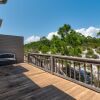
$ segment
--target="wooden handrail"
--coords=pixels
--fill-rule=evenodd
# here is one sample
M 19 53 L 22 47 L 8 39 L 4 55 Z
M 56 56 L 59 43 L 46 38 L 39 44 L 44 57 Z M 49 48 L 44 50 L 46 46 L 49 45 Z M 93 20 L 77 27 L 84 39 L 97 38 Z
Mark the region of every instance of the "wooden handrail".
M 52 56 L 58 58 L 70 60 L 76 61 L 89 63 L 96 64 L 96 65 L 100 64 L 100 59 L 94 59 L 90 58 L 92 59 L 87 58 L 75 57 L 66 56 L 58 55 L 44 54 L 34 53 L 30 53 L 28 54 L 33 55 L 44 56 L 51 57 Z
M 83 58 L 77 57 L 73 57 L 58 55 L 43 54 L 35 53 L 29 53 L 28 56 L 28 62 L 33 64 L 40 68 L 42 68 L 44 70 L 61 77 L 69 80 L 79 84 L 96 91 L 100 93 L 100 60 L 94 59 Z M 96 70 L 96 75 L 94 72 L 94 67 Z M 87 70 L 88 68 L 88 72 Z

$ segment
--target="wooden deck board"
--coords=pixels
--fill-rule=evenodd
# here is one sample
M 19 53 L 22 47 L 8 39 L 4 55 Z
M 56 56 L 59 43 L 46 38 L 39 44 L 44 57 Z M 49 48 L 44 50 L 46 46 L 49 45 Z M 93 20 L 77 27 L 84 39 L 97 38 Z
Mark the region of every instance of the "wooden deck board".
M 84 87 L 77 84 L 61 78 L 54 75 L 49 74 L 49 73 L 35 67 L 26 63 L 21 63 L 23 64 L 19 64 L 11 66 L 5 66 L 0 68 L 0 100 L 77 100 L 100 100 L 100 94 Z

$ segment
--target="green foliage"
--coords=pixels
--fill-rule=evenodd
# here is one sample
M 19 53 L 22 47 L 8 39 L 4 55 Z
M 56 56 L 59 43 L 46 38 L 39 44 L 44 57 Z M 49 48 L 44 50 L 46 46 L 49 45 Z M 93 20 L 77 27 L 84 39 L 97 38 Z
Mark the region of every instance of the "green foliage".
M 61 51 L 61 41 L 58 36 L 56 36 L 54 35 L 51 41 L 51 47 L 50 45 L 51 51 L 52 54 L 60 53 Z
M 88 36 L 89 37 L 86 37 L 80 33 L 77 32 L 72 29 L 70 25 L 64 24 L 63 26 L 58 29 L 58 35 L 60 36 L 55 36 L 55 34 L 51 40 L 49 40 L 45 37 L 42 37 L 39 41 L 30 43 L 29 44 L 25 44 L 24 49 L 26 53 L 29 52 L 38 52 L 42 51 L 40 52 L 45 53 L 51 52 L 53 54 L 58 54 L 72 56 L 77 56 L 81 57 L 82 51 L 85 51 L 87 49 L 88 51 L 86 55 L 86 57 L 91 58 L 91 57 L 95 58 L 99 58 L 98 57 L 97 55 L 94 55 L 94 53 L 92 49 L 92 48 L 96 48 L 100 47 L 100 38 L 96 38 Z M 96 49 L 96 50 L 100 55 L 100 49 Z M 98 35 L 99 37 L 100 32 L 96 34 Z
M 100 30 L 97 34 L 97 36 L 100 36 Z
M 61 37 L 62 40 L 64 40 L 66 36 L 69 32 L 71 30 L 71 26 L 69 25 L 64 24 L 64 26 L 60 27 L 58 31 L 58 33 Z
M 47 53 L 49 51 L 49 47 L 45 45 L 41 47 L 41 52 L 43 53 Z
M 94 54 L 92 57 L 92 58 L 97 59 L 99 58 L 99 56 Z
M 94 53 L 92 49 L 93 48 L 89 48 L 87 49 L 88 51 L 86 55 L 86 58 L 91 58 L 98 59 L 99 58 L 98 55 L 94 54 Z
M 97 48 L 96 51 L 99 55 L 100 53 L 100 48 Z
M 93 55 L 94 53 L 92 49 L 93 48 L 88 48 L 87 56 L 88 55 Z

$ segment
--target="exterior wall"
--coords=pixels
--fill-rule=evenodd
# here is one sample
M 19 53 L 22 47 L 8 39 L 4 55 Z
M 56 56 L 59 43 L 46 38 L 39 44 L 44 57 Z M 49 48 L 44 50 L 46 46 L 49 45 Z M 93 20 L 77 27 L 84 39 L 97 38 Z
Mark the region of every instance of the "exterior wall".
M 16 55 L 17 63 L 20 63 L 24 61 L 24 38 L 23 37 L 15 36 L 4 35 L 0 35 L 0 53 L 14 53 Z

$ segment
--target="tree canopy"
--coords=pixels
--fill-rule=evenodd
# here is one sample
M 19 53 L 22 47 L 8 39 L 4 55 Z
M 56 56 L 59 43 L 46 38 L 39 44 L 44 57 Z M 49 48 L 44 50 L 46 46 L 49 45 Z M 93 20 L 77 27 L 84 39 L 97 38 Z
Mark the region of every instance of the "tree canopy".
M 25 52 L 38 52 L 47 53 L 58 54 L 62 55 L 75 56 L 81 56 L 81 54 L 84 49 L 85 48 L 89 47 L 94 48 L 100 47 L 100 38 L 97 38 L 89 36 L 86 37 L 80 33 L 79 33 L 72 29 L 70 25 L 66 24 L 63 25 L 63 26 L 58 29 L 58 35 L 60 36 L 53 35 L 53 38 L 50 40 L 49 41 L 46 37 L 42 37 L 39 41 L 30 43 L 29 44 L 25 44 Z M 100 36 L 100 32 L 99 33 L 98 31 L 97 36 Z

